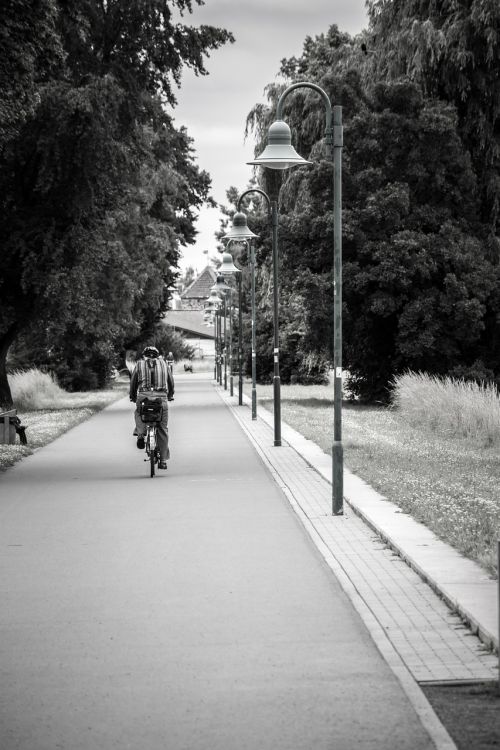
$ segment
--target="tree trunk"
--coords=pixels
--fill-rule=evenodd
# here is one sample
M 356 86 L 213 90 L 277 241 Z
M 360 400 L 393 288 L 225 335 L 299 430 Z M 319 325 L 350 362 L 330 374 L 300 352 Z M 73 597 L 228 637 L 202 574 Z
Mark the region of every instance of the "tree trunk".
M 12 396 L 7 376 L 6 362 L 8 350 L 18 334 L 18 326 L 15 322 L 6 332 L 0 340 L 0 409 L 5 410 L 11 409 L 13 405 Z

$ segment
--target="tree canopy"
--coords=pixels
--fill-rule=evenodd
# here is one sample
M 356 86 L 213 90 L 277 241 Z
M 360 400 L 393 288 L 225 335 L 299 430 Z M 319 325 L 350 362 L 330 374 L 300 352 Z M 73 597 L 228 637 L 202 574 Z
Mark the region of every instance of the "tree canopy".
M 482 214 L 484 221 L 490 224 L 492 234 L 497 236 L 500 206 L 500 7 L 496 0 L 421 0 L 368 0 L 370 24 L 370 47 L 375 73 L 380 77 L 394 79 L 405 76 L 416 82 L 427 96 L 439 98 L 454 104 L 458 118 L 458 127 L 465 148 L 470 151 L 482 191 Z
M 210 177 L 195 164 L 192 143 L 185 129 L 176 128 L 164 105 L 175 105 L 174 88 L 185 65 L 204 76 L 204 56 L 233 38 L 228 31 L 207 26 L 196 29 L 173 20 L 173 11 L 191 12 L 191 0 L 104 2 L 93 0 L 45 0 L 35 5 L 20 0 L 2 6 L 0 24 L 7 43 L 2 49 L 0 71 L 13 82 L 2 91 L 0 105 L 0 241 L 2 248 L 0 283 L 0 404 L 11 403 L 5 368 L 7 351 L 19 335 L 43 346 L 45 362 L 55 368 L 66 386 L 81 387 L 102 382 L 117 350 L 133 346 L 135 341 L 153 332 L 165 308 L 176 277 L 180 245 L 195 241 L 195 210 L 209 198 Z M 13 101 L 17 99 L 25 104 L 16 116 Z
M 498 320 L 500 311 L 498 251 L 485 203 L 484 182 L 473 153 L 463 145 L 465 136 L 457 104 L 430 91 L 409 76 L 393 77 L 381 70 L 379 58 L 366 54 L 371 32 L 354 39 L 332 27 L 327 33 L 306 41 L 302 58 L 283 61 L 281 71 L 287 82 L 306 80 L 320 84 L 334 104 L 342 104 L 344 122 L 343 177 L 343 362 L 351 377 L 351 389 L 367 399 L 385 399 L 392 376 L 408 368 L 483 378 L 499 376 Z M 285 101 L 284 118 L 291 127 L 295 148 L 314 164 L 280 173 L 262 169 L 262 186 L 280 195 L 280 281 L 282 349 L 290 339 L 301 379 L 315 372 L 319 379 L 332 360 L 333 293 L 332 276 L 333 194 L 332 163 L 324 144 L 325 112 L 319 96 L 308 88 L 298 89 Z M 268 86 L 269 107 L 257 106 L 249 113 L 248 126 L 257 134 L 257 151 L 262 150 L 264 134 L 275 115 L 277 98 L 287 84 L 281 83 Z M 270 237 L 262 216 L 255 215 L 251 227 L 262 236 L 259 246 L 261 288 L 266 288 L 271 261 Z M 268 307 L 261 302 L 259 317 L 263 329 L 269 325 Z M 269 348 L 258 352 L 266 357 L 265 369 L 272 370 Z M 383 2 L 381 11 L 398 3 Z M 294 370 L 284 368 L 285 381 Z

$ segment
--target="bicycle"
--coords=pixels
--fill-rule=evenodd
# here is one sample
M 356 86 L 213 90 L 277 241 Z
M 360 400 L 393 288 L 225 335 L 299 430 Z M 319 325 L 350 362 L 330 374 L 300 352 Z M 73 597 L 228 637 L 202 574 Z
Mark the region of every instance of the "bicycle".
M 143 460 L 150 463 L 150 475 L 152 479 L 155 475 L 155 470 L 160 458 L 160 452 L 158 447 L 157 432 L 158 426 L 161 421 L 163 414 L 163 408 L 161 399 L 157 398 L 153 399 L 145 398 L 141 404 L 140 415 L 142 420 L 146 425 L 145 446 L 146 458 Z
M 160 460 L 160 451 L 158 446 L 157 433 L 158 428 L 163 416 L 163 407 L 161 399 L 157 398 L 153 399 L 145 398 L 141 405 L 140 415 L 143 422 L 147 424 L 145 439 L 145 449 L 146 455 L 145 462 L 149 461 L 151 479 L 155 476 L 156 467 Z M 174 401 L 173 397 L 169 397 L 167 401 Z
M 147 430 L 145 438 L 145 447 L 146 457 L 143 461 L 149 461 L 150 465 L 150 475 L 153 479 L 155 475 L 155 469 L 160 459 L 160 453 L 157 444 L 157 423 L 147 424 Z

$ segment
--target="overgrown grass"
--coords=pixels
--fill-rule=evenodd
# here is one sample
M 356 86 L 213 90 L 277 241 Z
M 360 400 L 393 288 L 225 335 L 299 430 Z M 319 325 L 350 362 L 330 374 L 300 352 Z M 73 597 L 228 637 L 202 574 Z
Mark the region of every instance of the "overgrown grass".
M 47 444 L 74 426 L 89 418 L 98 411 L 124 395 L 128 389 L 129 378 L 119 378 L 114 382 L 112 387 L 106 390 L 75 393 L 69 393 L 60 388 L 52 377 L 35 369 L 22 372 L 16 372 L 9 376 L 14 403 L 23 424 L 27 426 L 26 432 L 28 443 L 25 447 L 17 443 L 13 445 L 0 444 L 0 470 L 4 470 L 25 456 L 30 455 L 34 450 Z
M 500 536 L 500 462 L 497 447 L 490 442 L 489 433 L 476 432 L 472 438 L 435 430 L 423 417 L 409 421 L 406 412 L 397 408 L 369 407 L 345 402 L 343 408 L 343 436 L 346 466 L 381 493 L 462 553 L 482 565 L 491 573 L 496 574 L 496 541 Z M 333 388 L 329 386 L 282 386 L 282 417 L 285 422 L 316 443 L 327 453 L 331 452 L 333 429 Z M 272 411 L 272 386 L 258 386 L 257 392 L 260 404 Z M 421 408 L 424 412 L 429 407 L 423 402 Z M 246 384 L 246 393 L 250 396 L 250 386 Z
M 27 370 L 18 370 L 9 374 L 9 382 L 15 407 L 20 410 L 30 411 L 46 409 L 61 408 L 67 405 L 71 405 L 71 396 L 60 387 L 52 374 L 40 371 L 36 368 L 31 368 Z
M 409 372 L 395 379 L 393 386 L 393 405 L 400 415 L 416 427 L 421 427 L 442 434 L 479 440 L 486 445 L 500 445 L 500 400 L 498 392 L 493 384 L 483 384 L 446 377 L 440 378 L 422 373 Z

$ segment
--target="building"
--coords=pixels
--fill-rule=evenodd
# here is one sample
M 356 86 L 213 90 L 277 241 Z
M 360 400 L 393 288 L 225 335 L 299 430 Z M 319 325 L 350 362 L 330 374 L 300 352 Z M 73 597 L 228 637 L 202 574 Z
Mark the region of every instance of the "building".
M 216 271 L 208 265 L 189 286 L 176 298 L 173 309 L 168 310 L 163 320 L 164 324 L 178 331 L 195 350 L 195 356 L 200 358 L 209 357 L 214 357 L 215 352 L 214 341 L 214 325 L 207 326 L 204 320 L 204 307 L 216 278 Z
M 181 305 L 182 309 L 189 310 L 203 311 L 206 301 L 210 294 L 211 289 L 215 282 L 217 275 L 215 270 L 211 266 L 207 266 L 199 275 L 180 295 Z

